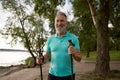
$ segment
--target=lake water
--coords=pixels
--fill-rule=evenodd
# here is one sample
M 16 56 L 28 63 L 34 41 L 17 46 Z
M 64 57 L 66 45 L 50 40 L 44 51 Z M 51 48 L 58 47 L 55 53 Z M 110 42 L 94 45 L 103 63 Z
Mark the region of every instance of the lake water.
M 13 65 L 24 64 L 24 60 L 32 55 L 29 54 L 31 53 L 25 52 L 19 52 L 15 51 L 17 52 L 13 51 L 8 51 L 10 52 L 6 51 L 0 51 L 0 66 L 9 66 Z

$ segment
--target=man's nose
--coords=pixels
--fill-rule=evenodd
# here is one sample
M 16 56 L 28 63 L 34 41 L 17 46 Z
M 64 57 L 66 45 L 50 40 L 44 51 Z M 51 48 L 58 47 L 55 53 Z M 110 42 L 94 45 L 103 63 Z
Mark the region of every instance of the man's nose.
M 58 25 L 61 25 L 61 21 L 60 22 L 59 20 Z

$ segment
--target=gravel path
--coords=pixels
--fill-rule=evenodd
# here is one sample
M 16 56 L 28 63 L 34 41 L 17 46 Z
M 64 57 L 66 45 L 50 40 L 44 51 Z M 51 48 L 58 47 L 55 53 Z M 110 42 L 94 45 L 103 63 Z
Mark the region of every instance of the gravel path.
M 40 77 L 40 71 L 39 67 L 35 67 L 37 68 L 29 68 L 23 69 L 13 72 L 12 73 L 2 77 L 0 77 L 0 80 L 41 80 L 39 79 Z M 80 61 L 82 62 L 77 63 L 79 62 L 75 62 L 76 74 L 76 80 L 80 80 L 80 76 L 79 75 L 86 72 L 91 71 L 93 71 L 95 67 L 95 62 L 91 61 L 87 62 L 89 61 L 85 62 L 87 61 Z M 49 67 L 49 63 L 47 63 L 42 66 L 43 70 L 43 79 L 46 80 L 47 80 L 47 78 Z M 110 68 L 113 70 L 120 70 L 120 62 L 118 61 L 114 61 L 116 62 L 111 62 L 110 64 Z M 113 79 L 116 80 L 118 79 Z M 84 80 L 83 78 L 82 80 Z

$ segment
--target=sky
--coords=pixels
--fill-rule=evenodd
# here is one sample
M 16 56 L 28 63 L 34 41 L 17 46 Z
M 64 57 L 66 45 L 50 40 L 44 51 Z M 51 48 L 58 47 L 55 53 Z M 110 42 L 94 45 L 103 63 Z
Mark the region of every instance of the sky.
M 11 46 L 13 45 L 9 44 L 11 40 L 10 38 L 8 39 L 3 38 L 3 37 L 0 33 L 0 49 L 24 49 L 24 48 L 20 43 L 16 43 L 18 44 Z M 68 1 L 70 0 L 65 0 L 66 4 L 62 7 L 61 6 L 57 6 L 57 10 L 58 8 L 59 10 L 65 12 L 63 13 L 67 13 L 65 14 L 70 16 L 68 16 L 68 21 L 71 21 L 72 20 L 74 16 L 73 15 L 73 11 L 71 10 L 72 8 L 72 4 Z M 0 29 L 4 28 L 6 20 L 7 20 L 7 18 L 10 14 L 9 13 L 4 11 L 3 9 L 2 11 L 2 6 L 0 3 Z M 47 20 L 44 22 L 47 24 L 42 25 L 44 26 L 48 26 L 48 24 L 45 22 L 50 22 Z M 68 13 L 69 12 L 71 13 Z

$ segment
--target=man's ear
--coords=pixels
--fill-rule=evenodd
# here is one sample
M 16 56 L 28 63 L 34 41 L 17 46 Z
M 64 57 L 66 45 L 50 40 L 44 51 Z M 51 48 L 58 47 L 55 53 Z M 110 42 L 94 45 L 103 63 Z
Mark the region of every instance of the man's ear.
M 67 25 L 68 27 L 69 23 L 67 20 Z

